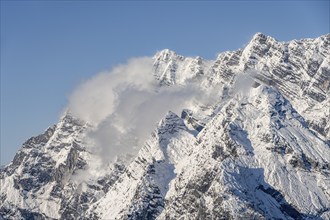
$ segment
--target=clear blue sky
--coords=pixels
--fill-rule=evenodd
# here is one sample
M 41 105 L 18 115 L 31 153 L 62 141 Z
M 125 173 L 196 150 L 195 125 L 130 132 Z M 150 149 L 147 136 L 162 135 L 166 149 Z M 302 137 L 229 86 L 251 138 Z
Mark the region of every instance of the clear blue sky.
M 24 141 L 31 136 L 39 134 L 49 126 L 57 122 L 62 109 L 66 106 L 68 95 L 81 81 L 100 71 L 109 69 L 114 65 L 124 62 L 131 57 L 153 55 L 156 51 L 166 48 L 172 49 L 183 55 L 192 56 L 200 55 L 205 58 L 214 59 L 217 53 L 228 50 L 235 50 L 244 46 L 256 32 L 262 32 L 283 41 L 299 38 L 314 37 L 329 33 L 329 1 L 208 1 L 204 2 L 186 1 L 153 2 L 149 1 L 134 2 L 76 1 L 1 1 L 1 164 L 7 164 Z

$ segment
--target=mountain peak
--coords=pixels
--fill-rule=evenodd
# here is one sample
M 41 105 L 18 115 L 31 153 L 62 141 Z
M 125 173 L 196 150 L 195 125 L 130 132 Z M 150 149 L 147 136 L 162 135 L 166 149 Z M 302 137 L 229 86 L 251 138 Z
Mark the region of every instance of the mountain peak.
M 260 32 L 257 32 L 252 38 L 250 42 L 251 43 L 253 42 L 263 44 L 268 40 L 274 40 L 276 41 L 273 37 L 266 35 Z
M 66 112 L 61 116 L 60 120 L 61 124 L 67 124 L 67 123 L 75 125 L 82 126 L 85 124 L 86 124 L 83 120 L 79 119 L 74 116 L 68 111 Z
M 168 49 L 164 49 L 160 51 L 155 54 L 154 58 L 155 60 L 159 60 L 168 61 L 176 57 L 177 56 L 178 56 L 175 51 L 173 51 Z
M 165 130 L 170 127 L 172 129 L 174 127 L 185 127 L 185 125 L 183 121 L 178 115 L 171 111 L 168 111 L 164 118 L 159 122 L 158 129 L 161 130 Z
M 265 33 L 258 32 L 254 34 L 253 39 L 260 38 L 267 38 L 267 35 L 263 34 Z

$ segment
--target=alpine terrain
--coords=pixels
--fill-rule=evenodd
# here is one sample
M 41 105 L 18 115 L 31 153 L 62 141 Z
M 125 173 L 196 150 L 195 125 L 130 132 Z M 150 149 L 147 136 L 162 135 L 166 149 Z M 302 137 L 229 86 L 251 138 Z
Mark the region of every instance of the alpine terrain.
M 90 146 L 89 134 L 95 126 L 67 111 L 57 124 L 50 127 L 42 134 L 31 138 L 24 143 L 10 164 L 2 168 L 0 174 L 0 219 L 279 219 L 330 219 L 330 33 L 314 39 L 293 40 L 288 42 L 280 42 L 272 37 L 257 33 L 243 49 L 220 53 L 215 60 L 205 60 L 200 57 L 185 57 L 167 49 L 154 54 L 152 72 L 158 87 L 175 88 L 193 83 L 205 94 L 213 91 L 208 103 L 195 101 L 192 106 L 174 113 L 171 108 L 155 126 L 152 132 L 136 154 L 120 155 L 110 162 L 104 163 Z

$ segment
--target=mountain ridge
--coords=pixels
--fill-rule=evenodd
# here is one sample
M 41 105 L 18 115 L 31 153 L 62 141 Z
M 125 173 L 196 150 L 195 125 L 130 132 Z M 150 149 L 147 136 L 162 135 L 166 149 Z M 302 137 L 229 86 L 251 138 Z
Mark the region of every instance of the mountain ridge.
M 97 152 L 89 146 L 88 133 L 92 126 L 67 112 L 57 125 L 49 127 L 44 134 L 32 138 L 25 142 L 11 163 L 0 171 L 1 190 L 0 217 L 4 219 L 176 219 L 240 219 L 244 218 L 271 219 L 330 219 L 330 33 L 314 39 L 306 39 L 283 42 L 257 32 L 245 48 L 222 53 L 212 62 L 199 57 L 185 57 L 167 49 L 159 52 L 153 57 L 153 74 L 160 87 L 173 87 L 193 84 L 201 87 L 199 93 L 212 92 L 208 102 L 195 102 L 190 109 L 182 109 L 181 116 L 169 110 L 144 143 L 137 155 L 130 155 L 126 159 L 119 156 L 107 164 L 102 163 Z

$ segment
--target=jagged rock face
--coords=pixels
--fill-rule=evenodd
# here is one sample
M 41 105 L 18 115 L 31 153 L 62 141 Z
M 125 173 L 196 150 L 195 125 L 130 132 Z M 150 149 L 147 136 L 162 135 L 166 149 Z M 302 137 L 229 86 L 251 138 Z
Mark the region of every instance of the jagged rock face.
M 314 134 L 307 129 L 305 121 L 277 91 L 265 87 L 252 89 L 252 96 L 229 102 L 217 116 L 212 119 L 198 135 L 194 148 L 194 152 L 188 157 L 189 161 L 175 180 L 167 198 L 167 207 L 160 218 L 176 219 L 183 215 L 188 219 L 213 219 L 217 218 L 230 219 L 260 219 L 277 218 L 281 219 L 314 218 L 321 216 L 325 218 L 329 215 L 327 207 L 329 207 L 329 180 L 329 160 L 330 150 L 328 145 L 320 140 L 315 143 Z M 324 181 L 319 188 L 317 175 L 323 175 Z M 309 201 L 315 201 L 305 208 L 303 204 Z M 298 159 L 298 165 L 291 161 Z
M 182 119 L 170 111 L 159 124 L 157 129 L 152 133 L 150 138 L 145 144 L 137 156 L 127 168 L 124 173 L 113 186 L 106 195 L 90 208 L 90 212 L 98 219 L 106 219 L 110 216 L 114 216 L 124 219 L 155 219 L 161 212 L 164 208 L 164 198 L 168 190 L 168 184 L 175 176 L 175 171 L 181 168 L 176 165 L 192 150 L 188 148 L 193 142 L 195 137 L 185 125 Z M 129 183 L 129 188 L 124 184 Z M 112 209 L 108 209 L 109 205 Z
M 154 55 L 154 76 L 158 81 L 159 79 L 160 85 L 167 85 L 184 84 L 188 81 L 202 76 L 205 74 L 205 70 L 210 64 L 210 62 L 205 60 L 200 57 L 192 58 L 179 55 L 172 51 L 166 49 Z
M 75 175 L 76 171 L 83 170 L 88 166 L 86 157 L 89 153 L 82 144 L 82 140 L 85 132 L 89 126 L 69 115 L 65 115 L 58 124 L 47 129 L 44 134 L 31 138 L 24 143 L 22 147 L 16 155 L 11 164 L 1 170 L 1 189 L 0 194 L 1 198 L 0 209 L 1 216 L 5 219 L 60 219 L 75 219 L 80 216 L 88 208 L 91 201 L 95 200 L 95 196 L 100 192 L 106 192 L 111 182 L 111 178 L 114 178 L 116 173 L 120 173 L 123 169 L 121 165 L 115 164 L 112 172 L 103 177 L 103 181 L 100 179 L 98 184 L 83 186 L 88 189 L 83 191 L 79 188 L 84 187 L 69 179 Z
M 191 83 L 199 84 L 204 92 L 214 88 L 218 91 L 209 107 L 198 103 L 191 109 L 182 109 L 181 117 L 170 111 L 159 123 L 137 155 L 125 162 L 119 160 L 105 166 L 94 166 L 97 156 L 84 140 L 92 126 L 67 114 L 54 126 L 47 129 L 44 134 L 32 138 L 25 142 L 11 163 L 0 171 L 0 218 L 9 219 L 330 219 L 330 38 L 329 34 L 318 38 L 279 42 L 271 37 L 257 33 L 245 48 L 237 51 L 220 53 L 215 61 L 208 61 L 201 58 L 187 58 L 168 50 L 161 51 L 154 56 L 154 75 L 161 86 L 173 86 Z M 243 91 L 237 91 L 237 81 L 247 76 L 252 77 L 253 84 Z
M 329 103 L 330 85 L 330 71 L 329 67 L 330 59 L 329 44 L 330 46 L 330 34 L 314 39 L 295 40 L 290 42 L 284 43 L 279 42 L 272 38 L 261 34 L 257 34 L 243 52 L 242 63 L 246 63 L 243 69 L 251 69 L 256 71 L 257 77 L 262 81 L 276 86 L 281 92 L 285 96 L 290 100 L 295 108 L 303 115 L 314 130 L 329 139 L 330 135 L 329 125 L 324 122 L 330 117 Z M 319 113 L 320 105 L 327 108 Z
M 38 216 L 54 218 L 59 218 L 58 212 L 60 205 L 62 194 L 62 190 L 66 180 L 67 176 L 71 175 L 77 169 L 82 169 L 86 164 L 79 156 L 79 152 L 84 151 L 80 146 L 78 137 L 84 126 L 69 116 L 65 116 L 58 125 L 51 127 L 46 130 L 44 134 L 32 138 L 25 142 L 20 150 L 16 155 L 12 163 L 1 172 L 1 186 L 5 189 L 9 183 L 14 185 L 11 193 L 1 190 L 1 195 L 7 199 L 1 200 L 1 205 L 2 213 L 4 218 L 19 218 L 20 214 L 24 218 L 24 216 L 32 216 L 38 219 Z M 19 212 L 15 213 L 14 210 L 18 208 Z M 44 204 L 43 198 L 47 201 Z

